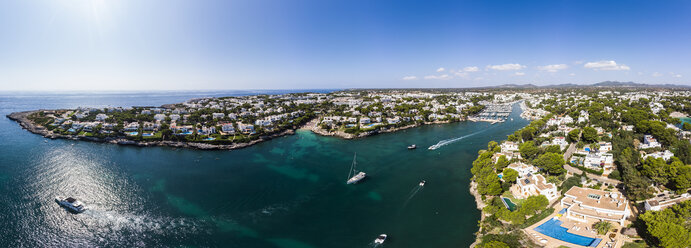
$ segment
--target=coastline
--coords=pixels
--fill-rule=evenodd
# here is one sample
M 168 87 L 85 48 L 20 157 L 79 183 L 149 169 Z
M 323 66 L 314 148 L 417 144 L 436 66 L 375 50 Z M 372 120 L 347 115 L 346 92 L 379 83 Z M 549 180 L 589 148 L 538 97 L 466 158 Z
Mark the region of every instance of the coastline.
M 140 141 L 132 140 L 120 137 L 112 137 L 102 138 L 74 135 L 66 135 L 55 133 L 42 126 L 36 124 L 26 117 L 36 112 L 45 111 L 44 109 L 35 110 L 9 113 L 6 117 L 13 121 L 17 122 L 22 128 L 32 133 L 40 135 L 46 138 L 55 139 L 64 139 L 88 141 L 93 142 L 144 147 L 162 146 L 206 150 L 231 150 L 244 148 L 266 141 L 288 135 L 294 135 L 297 129 L 308 130 L 316 134 L 323 136 L 331 136 L 346 139 L 354 139 L 367 137 L 382 133 L 390 133 L 423 125 L 444 124 L 452 123 L 449 121 L 441 121 L 427 122 L 420 124 L 413 124 L 404 126 L 385 129 L 374 130 L 356 135 L 347 133 L 340 131 L 327 131 L 319 127 L 318 122 L 320 118 L 316 117 L 299 127 L 284 130 L 280 132 L 265 136 L 262 136 L 258 139 L 242 143 L 237 143 L 226 145 L 220 145 L 194 142 L 172 141 Z
M 6 115 L 6 117 L 18 123 L 24 129 L 32 133 L 40 135 L 46 138 L 55 139 L 66 139 L 77 140 L 124 145 L 144 147 L 163 146 L 179 148 L 184 148 L 206 150 L 231 150 L 244 148 L 266 141 L 283 136 L 296 134 L 294 129 L 287 129 L 281 132 L 272 134 L 267 136 L 262 136 L 258 139 L 243 143 L 238 143 L 227 145 L 220 145 L 192 142 L 170 141 L 138 141 L 115 137 L 100 138 L 74 135 L 68 135 L 56 134 L 42 126 L 36 124 L 27 118 L 30 114 L 45 110 L 35 110 L 31 111 L 15 112 Z

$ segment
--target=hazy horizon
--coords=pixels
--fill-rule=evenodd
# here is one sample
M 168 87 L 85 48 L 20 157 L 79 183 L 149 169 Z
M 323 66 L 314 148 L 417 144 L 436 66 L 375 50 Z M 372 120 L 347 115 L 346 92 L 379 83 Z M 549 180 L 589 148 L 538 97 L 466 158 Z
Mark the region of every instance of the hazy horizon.
M 590 84 L 605 81 L 691 85 L 686 78 L 691 76 L 691 33 L 685 32 L 691 24 L 691 2 L 685 1 L 438 1 L 432 2 L 402 1 L 213 1 L 116 1 L 94 0 L 26 1 L 10 0 L 0 4 L 0 78 L 3 91 L 142 90 L 210 90 L 374 88 L 467 88 L 515 84 L 553 85 L 558 84 Z

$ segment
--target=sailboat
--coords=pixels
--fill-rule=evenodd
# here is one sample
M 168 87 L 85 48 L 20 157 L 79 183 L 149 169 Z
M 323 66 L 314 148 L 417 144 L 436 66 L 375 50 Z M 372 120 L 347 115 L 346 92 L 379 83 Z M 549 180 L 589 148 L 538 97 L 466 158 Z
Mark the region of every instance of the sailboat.
M 365 178 L 367 174 L 361 171 L 359 173 L 356 169 L 356 152 L 354 156 L 354 157 L 348 177 L 347 184 L 351 184 L 356 183 Z

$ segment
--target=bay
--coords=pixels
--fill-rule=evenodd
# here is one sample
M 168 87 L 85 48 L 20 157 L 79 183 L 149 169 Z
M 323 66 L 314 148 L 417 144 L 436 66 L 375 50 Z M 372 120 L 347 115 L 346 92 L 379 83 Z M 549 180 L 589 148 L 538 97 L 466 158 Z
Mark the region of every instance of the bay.
M 80 106 L 156 106 L 201 97 L 268 93 L 275 94 L 294 91 L 222 91 L 218 92 L 6 92 L 0 93 L 0 181 L 0 246 L 75 246 L 224 247 L 370 247 L 374 238 L 382 232 L 390 235 L 385 247 L 466 247 L 473 242 L 480 214 L 468 190 L 471 163 L 490 140 L 501 140 L 529 122 L 518 117 L 520 110 L 514 105 L 513 120 L 498 124 L 466 122 L 426 126 L 354 140 L 319 136 L 301 129 L 294 135 L 279 138 L 244 149 L 231 151 L 205 151 L 159 147 L 140 148 L 69 140 L 49 140 L 21 129 L 18 124 L 4 117 L 7 113 L 35 109 L 72 108 Z M 53 200 L 57 195 L 78 197 L 91 208 L 84 213 L 76 215 L 65 212 Z M 367 172 L 368 178 L 357 185 L 345 185 L 353 153 L 357 153 L 359 169 Z M 426 148 L 440 141 L 466 136 L 434 151 Z M 408 144 L 418 144 L 418 150 L 406 150 Z M 420 180 L 428 181 L 424 187 L 417 186 Z

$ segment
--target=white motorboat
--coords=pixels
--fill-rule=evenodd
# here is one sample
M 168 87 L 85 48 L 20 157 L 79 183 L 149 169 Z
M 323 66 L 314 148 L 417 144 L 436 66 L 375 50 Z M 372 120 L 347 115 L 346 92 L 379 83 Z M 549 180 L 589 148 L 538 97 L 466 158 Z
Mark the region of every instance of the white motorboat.
M 349 174 L 347 182 L 347 184 L 353 184 L 358 182 L 366 177 L 366 173 L 361 171 L 358 172 L 356 169 L 356 153 L 354 156 L 353 163 L 351 164 L 351 168 Z
M 427 181 L 423 180 L 419 183 L 419 186 L 424 186 L 426 182 Z
M 55 200 L 59 205 L 73 212 L 78 213 L 84 212 L 87 209 L 85 205 L 80 201 L 72 197 L 62 198 L 64 197 L 56 197 Z
M 387 235 L 385 234 L 381 234 L 375 239 L 374 243 L 377 244 L 383 244 L 387 238 Z
M 409 150 L 416 149 L 416 145 L 415 144 L 411 144 L 413 145 L 410 145 L 407 147 Z

